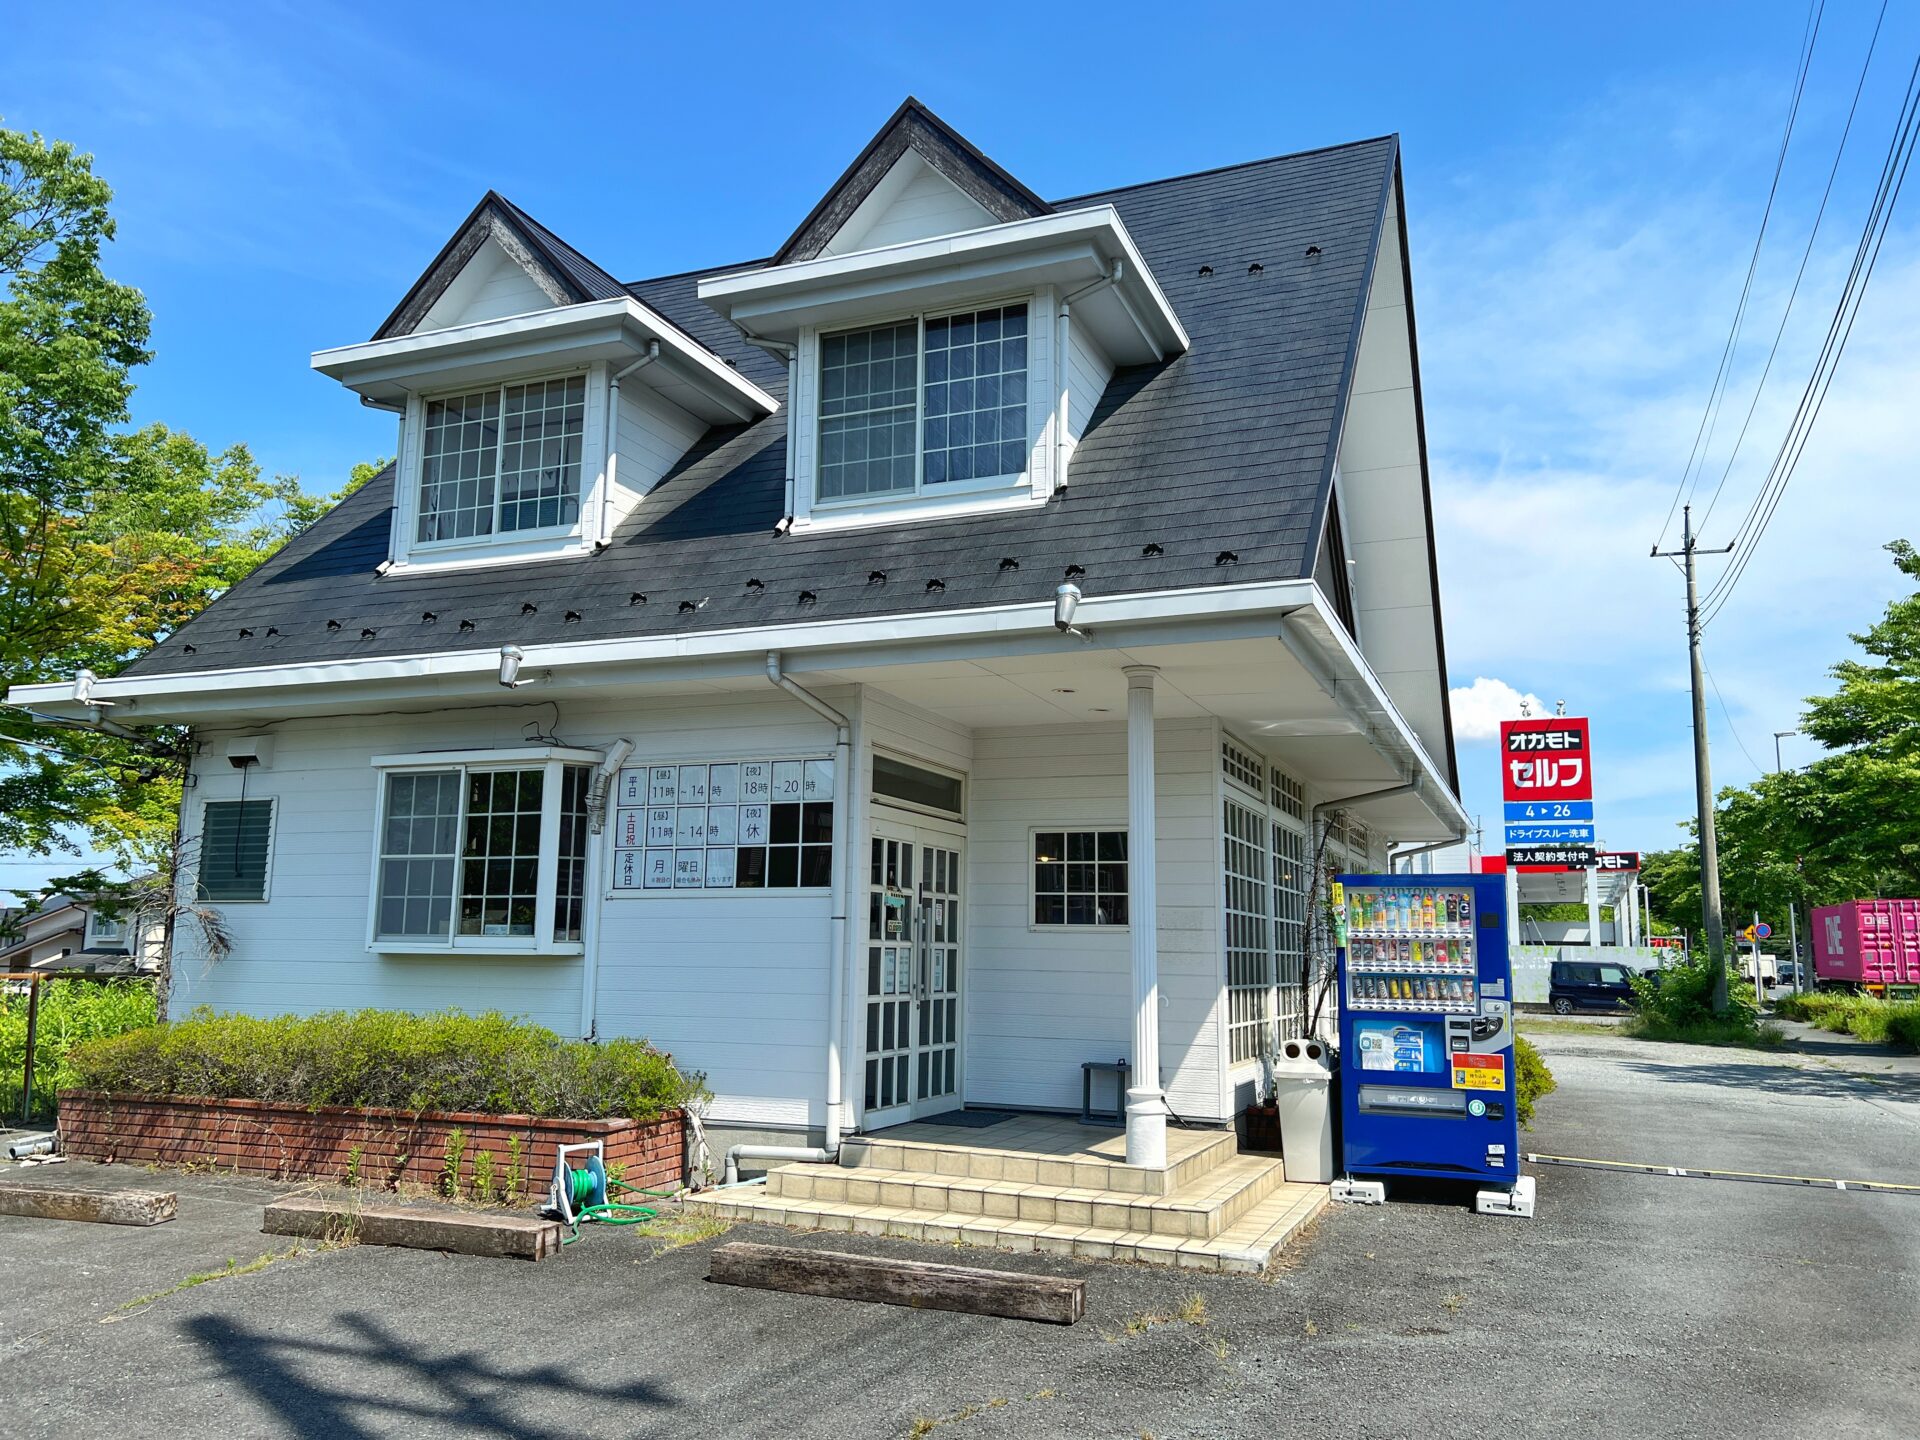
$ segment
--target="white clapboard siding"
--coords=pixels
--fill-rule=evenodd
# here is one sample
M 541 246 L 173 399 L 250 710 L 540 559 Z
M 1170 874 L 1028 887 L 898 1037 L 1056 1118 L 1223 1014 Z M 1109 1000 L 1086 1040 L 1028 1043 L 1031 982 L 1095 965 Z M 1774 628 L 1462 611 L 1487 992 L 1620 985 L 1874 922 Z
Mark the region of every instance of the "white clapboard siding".
M 650 491 L 662 480 L 706 431 L 706 423 L 646 385 L 644 369 L 622 381 L 616 435 L 618 489 L 624 493 L 614 495 L 615 508 L 624 513 L 636 497 Z
M 972 972 L 966 986 L 967 1028 L 966 1098 L 970 1104 L 1079 1107 L 1082 1061 L 1122 1058 L 1132 1049 L 1131 963 L 1126 930 L 1037 929 L 1030 926 L 1030 833 L 1036 828 L 1124 828 L 1126 821 L 1125 728 L 1114 725 L 975 731 L 969 822 Z M 1218 1028 L 1221 987 L 1217 845 L 1212 799 L 1215 732 L 1212 721 L 1167 721 L 1160 724 L 1156 748 L 1162 1061 L 1170 1103 L 1182 1114 L 1205 1119 L 1224 1118 Z
M 554 308 L 554 302 L 529 274 L 491 238 L 475 252 L 452 283 L 427 312 L 416 330 L 427 331 Z
M 839 255 L 969 230 L 993 224 L 995 218 L 982 206 L 908 150 L 823 248 L 825 254 Z

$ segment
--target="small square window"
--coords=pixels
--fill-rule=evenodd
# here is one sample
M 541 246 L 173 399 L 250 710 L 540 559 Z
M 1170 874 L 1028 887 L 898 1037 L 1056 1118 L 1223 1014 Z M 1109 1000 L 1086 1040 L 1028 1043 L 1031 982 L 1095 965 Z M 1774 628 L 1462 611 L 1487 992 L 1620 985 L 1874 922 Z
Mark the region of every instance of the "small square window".
M 1128 885 L 1127 836 L 1124 830 L 1042 831 L 1033 835 L 1033 923 L 1037 926 L 1108 926 L 1128 924 Z

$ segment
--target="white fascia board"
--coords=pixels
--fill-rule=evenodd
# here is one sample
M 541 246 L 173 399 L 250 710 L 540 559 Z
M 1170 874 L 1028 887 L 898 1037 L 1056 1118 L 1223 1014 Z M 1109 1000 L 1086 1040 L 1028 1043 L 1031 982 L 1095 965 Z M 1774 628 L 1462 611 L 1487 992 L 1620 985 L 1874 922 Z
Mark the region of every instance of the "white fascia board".
M 599 345 L 642 353 L 648 341 L 657 341 L 674 370 L 740 420 L 773 413 L 780 403 L 650 308 L 629 297 L 617 297 L 313 352 L 311 368 L 371 398 L 390 399 L 430 381 L 436 372 L 492 363 L 513 363 Z
M 1191 341 L 1114 207 L 1103 205 L 842 255 L 830 255 L 786 265 L 709 278 L 698 285 L 700 298 L 731 319 L 769 322 L 804 311 L 811 314 L 824 306 L 867 304 L 889 293 L 905 294 L 945 280 L 949 274 L 982 278 L 1002 273 L 1010 275 L 1084 256 L 1097 267 L 1084 278 L 1095 279 L 1114 259 L 1122 262 L 1121 288 L 1153 343 L 1164 353 L 1184 352 Z
M 515 748 L 428 750 L 372 757 L 369 763 L 373 768 L 426 769 L 451 765 L 485 766 L 489 765 L 554 761 L 597 764 L 606 757 L 602 750 L 550 745 L 535 745 Z
M 1050 600 L 967 609 L 699 632 L 676 636 L 579 641 L 526 648 L 521 673 L 553 672 L 555 684 L 683 679 L 702 674 L 718 679 L 758 673 L 769 649 L 785 653 L 793 673 L 929 660 L 959 642 L 973 642 L 979 654 L 1023 652 L 1059 641 Z M 1277 634 L 1302 621 L 1321 670 L 1366 717 L 1373 741 L 1412 774 L 1425 772 L 1422 796 L 1443 823 L 1464 828 L 1468 820 L 1445 776 L 1333 615 L 1313 580 L 1297 579 L 1083 598 L 1075 618 L 1085 629 L 1117 635 L 1124 627 L 1163 627 L 1165 634 L 1132 637 L 1139 643 L 1166 643 Z M 144 723 L 141 702 L 156 716 L 200 719 L 285 702 L 291 707 L 359 686 L 386 700 L 442 699 L 451 705 L 497 691 L 498 650 L 468 650 L 288 666 L 265 666 L 98 681 L 95 698 L 129 703 L 114 716 L 122 724 Z M 73 702 L 71 682 L 14 687 L 7 700 L 48 714 L 84 718 L 91 712 Z

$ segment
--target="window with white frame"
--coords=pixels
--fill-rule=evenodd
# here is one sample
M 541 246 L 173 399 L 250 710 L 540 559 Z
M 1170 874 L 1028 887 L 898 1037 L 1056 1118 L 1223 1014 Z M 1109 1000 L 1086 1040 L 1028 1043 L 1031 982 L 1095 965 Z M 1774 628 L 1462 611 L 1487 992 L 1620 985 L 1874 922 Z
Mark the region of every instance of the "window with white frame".
M 820 344 L 819 452 L 816 491 L 819 500 L 829 503 L 938 493 L 944 488 L 1015 479 L 1027 470 L 1029 455 L 1028 373 L 1029 305 L 1024 301 L 948 314 L 926 315 L 877 327 L 822 336 Z
M 1254 1060 L 1270 1049 L 1273 1008 L 1273 974 L 1270 921 L 1266 814 L 1230 798 L 1224 800 L 1223 855 L 1230 1064 Z
M 580 516 L 586 377 L 576 375 L 495 387 L 427 400 L 424 412 L 421 488 L 416 540 L 422 543 L 474 540 L 496 534 L 549 531 L 573 526 Z
M 126 933 L 124 920 L 120 917 L 103 914 L 97 908 L 88 910 L 83 943 L 89 949 L 125 948 Z
M 491 949 L 568 945 L 579 941 L 586 884 L 585 859 L 589 766 L 548 758 L 386 768 L 383 778 L 372 939 L 376 944 Z
M 203 807 L 197 866 L 197 898 L 203 901 L 230 903 L 265 900 L 272 838 L 274 801 L 267 799 L 207 802 Z
M 1128 838 L 1125 829 L 1037 831 L 1033 837 L 1033 923 L 1040 927 L 1112 926 L 1128 924 Z

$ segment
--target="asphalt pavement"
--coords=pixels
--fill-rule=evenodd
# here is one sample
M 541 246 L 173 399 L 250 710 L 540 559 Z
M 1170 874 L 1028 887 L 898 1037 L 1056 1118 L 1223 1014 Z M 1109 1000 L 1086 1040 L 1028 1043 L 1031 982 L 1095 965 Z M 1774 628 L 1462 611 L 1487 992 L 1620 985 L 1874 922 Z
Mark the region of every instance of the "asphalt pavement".
M 1087 1277 L 1088 1319 L 1071 1329 L 719 1287 L 704 1280 L 712 1240 L 667 1250 L 636 1232 L 597 1232 L 538 1266 L 360 1246 L 277 1259 L 256 1271 L 163 1293 L 186 1277 L 282 1251 L 287 1242 L 258 1234 L 258 1205 L 284 1187 L 204 1176 L 95 1171 L 95 1183 L 167 1183 L 181 1192 L 180 1220 L 145 1231 L 0 1218 L 0 1436 L 67 1436 L 84 1426 L 128 1434 L 213 1433 L 235 1436 L 939 1436 L 1328 1436 L 1345 1440 L 1416 1435 L 1911 1436 L 1920 1430 L 1920 1198 L 1540 1166 L 1538 1219 L 1475 1217 L 1459 1191 L 1401 1192 L 1384 1208 L 1335 1208 L 1262 1280 L 739 1227 L 726 1236 Z M 1552 1034 L 1539 1041 L 1560 1081 L 1522 1147 L 1547 1154 L 1920 1184 L 1920 1078 L 1853 1075 L 1829 1058 L 1657 1046 L 1606 1035 Z

